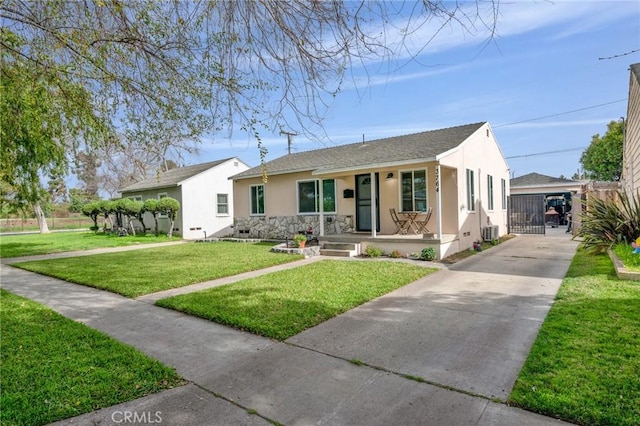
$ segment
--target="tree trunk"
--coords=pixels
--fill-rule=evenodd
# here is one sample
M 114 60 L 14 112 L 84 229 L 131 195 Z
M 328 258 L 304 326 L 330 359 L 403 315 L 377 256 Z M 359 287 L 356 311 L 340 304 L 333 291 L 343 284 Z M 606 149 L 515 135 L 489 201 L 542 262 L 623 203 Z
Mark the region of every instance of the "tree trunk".
M 39 225 L 40 233 L 50 233 L 44 212 L 41 207 L 39 202 L 35 202 L 33 206 L 34 212 Z
M 169 230 L 167 234 L 167 236 L 170 240 L 172 238 L 172 234 L 174 225 L 174 221 L 172 218 L 170 221 L 170 225 Z

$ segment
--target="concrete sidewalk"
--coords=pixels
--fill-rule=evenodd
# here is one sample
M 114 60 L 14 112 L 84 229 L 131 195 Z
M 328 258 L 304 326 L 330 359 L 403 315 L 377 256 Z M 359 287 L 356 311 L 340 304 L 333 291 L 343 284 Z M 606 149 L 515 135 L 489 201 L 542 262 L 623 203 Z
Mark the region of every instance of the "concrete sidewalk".
M 176 368 L 189 385 L 70 419 L 59 424 L 121 424 L 127 412 L 147 417 L 157 414 L 165 425 L 283 424 L 378 425 L 396 424 L 417 425 L 533 425 L 562 424 L 556 420 L 497 403 L 506 399 L 578 245 L 563 235 L 518 237 L 361 306 L 281 343 L 96 289 L 75 285 L 2 265 L 2 288 L 50 306 L 61 313 L 106 333 Z

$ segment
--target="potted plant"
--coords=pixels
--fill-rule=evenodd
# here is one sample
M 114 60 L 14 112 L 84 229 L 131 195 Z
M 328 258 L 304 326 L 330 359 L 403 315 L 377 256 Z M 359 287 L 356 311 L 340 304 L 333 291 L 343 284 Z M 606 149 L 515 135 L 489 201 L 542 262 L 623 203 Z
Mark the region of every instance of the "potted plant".
M 295 241 L 297 247 L 302 248 L 304 248 L 307 240 L 307 238 L 305 235 L 301 234 L 296 234 L 293 236 L 293 240 Z

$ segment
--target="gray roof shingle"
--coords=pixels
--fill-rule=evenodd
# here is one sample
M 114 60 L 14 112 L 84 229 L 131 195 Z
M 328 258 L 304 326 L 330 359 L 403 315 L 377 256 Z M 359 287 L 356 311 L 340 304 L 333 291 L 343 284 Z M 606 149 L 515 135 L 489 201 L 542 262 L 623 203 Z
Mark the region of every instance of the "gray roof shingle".
M 351 144 L 296 153 L 286 155 L 270 161 L 265 164 L 268 174 L 277 174 L 301 171 L 324 171 L 363 167 L 369 165 L 415 160 L 433 159 L 438 155 L 457 147 L 482 126 L 486 123 L 482 122 L 442 129 Z M 262 176 L 262 166 L 257 166 L 233 176 L 233 179 L 249 178 Z
M 530 173 L 516 178 L 510 179 L 510 186 L 513 187 L 545 186 L 551 185 L 574 184 L 579 183 L 573 180 L 562 178 L 557 178 L 549 176 L 536 173 Z
M 177 186 L 181 182 L 187 179 L 229 160 L 229 158 L 190 166 L 176 168 L 160 173 L 153 177 L 145 179 L 141 181 L 120 189 L 120 192 L 128 192 L 146 190 L 151 189 Z

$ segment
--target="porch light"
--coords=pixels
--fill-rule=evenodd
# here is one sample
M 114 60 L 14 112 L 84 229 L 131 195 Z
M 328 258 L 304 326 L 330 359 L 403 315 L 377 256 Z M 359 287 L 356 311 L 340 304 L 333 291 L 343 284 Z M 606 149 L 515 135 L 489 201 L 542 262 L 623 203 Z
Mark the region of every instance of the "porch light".
M 392 179 L 394 176 L 393 172 L 389 172 L 386 177 L 387 180 Z

